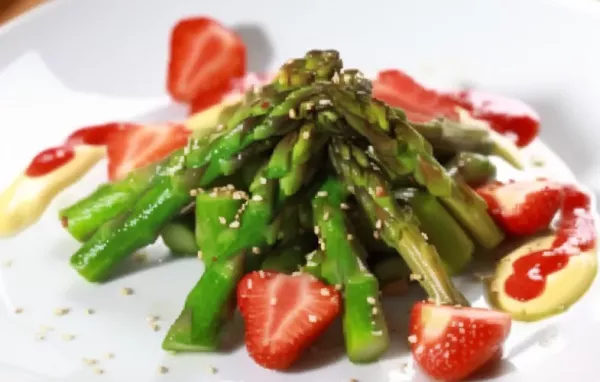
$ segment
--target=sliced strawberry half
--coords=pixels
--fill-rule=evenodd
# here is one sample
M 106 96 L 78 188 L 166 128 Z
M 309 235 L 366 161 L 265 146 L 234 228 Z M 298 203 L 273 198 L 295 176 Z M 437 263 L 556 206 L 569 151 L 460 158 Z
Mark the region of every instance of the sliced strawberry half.
M 112 181 L 120 179 L 126 176 L 130 171 L 141 168 L 161 160 L 174 151 L 184 146 L 187 142 L 190 132 L 183 125 L 173 124 L 151 126 L 133 125 L 126 129 L 117 132 L 111 135 L 107 146 L 109 179 Z
M 511 326 L 511 318 L 507 313 L 486 309 L 437 305 L 426 302 L 419 302 L 413 307 L 410 320 L 410 334 L 408 338 L 414 359 L 421 369 L 435 379 L 446 381 L 457 381 L 463 379 L 479 369 L 500 352 L 503 344 L 509 334 Z
M 395 107 L 403 109 L 406 113 L 409 120 L 413 122 L 427 122 L 438 117 L 444 117 L 452 120 L 459 121 L 458 107 L 468 111 L 473 118 L 485 121 L 494 130 L 505 135 L 514 135 L 517 146 L 522 147 L 530 143 L 538 134 L 540 125 L 539 118 L 533 110 L 521 101 L 473 90 L 451 93 L 444 93 L 431 89 L 426 88 L 408 75 L 398 70 L 385 70 L 380 72 L 373 82 L 373 96 Z
M 245 323 L 245 343 L 250 356 L 260 365 L 266 368 L 278 370 L 288 369 L 299 357 L 302 353 L 331 323 L 340 311 L 340 297 L 335 288 L 326 285 L 311 275 L 301 274 L 292 276 L 280 273 L 259 271 L 248 274 L 239 283 L 237 293 L 239 307 Z
M 478 188 L 477 193 L 488 203 L 488 210 L 492 216 L 503 228 L 507 232 L 514 235 L 531 235 L 548 228 L 561 204 L 563 194 L 561 185 L 555 182 L 540 179 L 506 183 L 495 182 Z
M 168 91 L 175 100 L 189 103 L 203 94 L 208 96 L 214 92 L 223 93 L 232 79 L 243 77 L 246 71 L 246 48 L 242 40 L 236 33 L 214 20 L 206 17 L 197 17 L 184 19 L 178 22 L 173 29 L 171 36 L 167 83 Z
M 268 74 L 248 73 L 244 77 L 231 79 L 230 81 L 223 84 L 223 85 L 208 92 L 202 92 L 192 101 L 190 113 L 193 114 L 197 113 L 217 104 L 241 97 L 244 93 L 254 87 L 259 87 L 265 85 L 271 80 L 273 76 Z

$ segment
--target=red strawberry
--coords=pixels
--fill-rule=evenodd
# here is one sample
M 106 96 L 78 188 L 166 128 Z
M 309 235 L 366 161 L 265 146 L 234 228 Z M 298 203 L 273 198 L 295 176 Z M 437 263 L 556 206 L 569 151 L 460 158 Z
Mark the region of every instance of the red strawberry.
M 181 19 L 174 27 L 171 37 L 167 85 L 169 93 L 176 100 L 184 102 L 190 102 L 203 94 L 211 95 L 212 91 L 221 92 L 225 90 L 232 79 L 243 77 L 246 71 L 246 48 L 239 36 L 216 21 L 205 17 Z
M 318 336 L 327 328 L 340 311 L 340 295 L 334 288 L 326 285 L 311 275 L 301 274 L 292 276 L 280 273 L 259 271 L 248 274 L 238 283 L 237 294 L 239 307 L 245 323 L 245 340 L 247 349 L 251 357 L 260 365 L 266 368 L 278 370 L 287 369 Z
M 409 342 L 414 359 L 423 371 L 435 379 L 446 381 L 455 381 L 460 380 L 470 375 L 499 353 L 504 342 L 508 336 L 511 326 L 511 319 L 509 315 L 502 312 L 479 308 L 457 307 L 440 305 L 424 302 L 419 302 L 413 308 L 410 320 L 410 331 Z
M 486 121 L 492 129 L 502 134 L 513 135 L 517 136 L 515 142 L 520 147 L 526 146 L 537 136 L 539 129 L 539 119 L 533 110 L 521 101 L 511 99 L 477 91 L 465 91 L 454 93 L 444 93 L 425 88 L 411 77 L 398 70 L 386 70 L 379 73 L 377 77 L 373 82 L 373 96 L 395 107 L 403 109 L 406 113 L 409 120 L 413 122 L 426 122 L 437 117 L 445 117 L 452 120 L 459 120 L 457 108 L 461 108 L 469 111 L 473 118 Z
M 562 198 L 562 189 L 559 184 L 545 180 L 511 182 L 504 184 L 497 182 L 483 186 L 477 189 L 477 193 L 487 202 L 490 213 L 506 232 L 516 235 L 532 235 L 548 227 L 560 206 Z
M 114 133 L 110 138 L 107 146 L 109 179 L 113 181 L 123 178 L 131 171 L 148 165 L 163 159 L 173 151 L 182 147 L 186 144 L 190 133 L 183 125 L 167 124 L 168 125 L 148 126 L 134 125 L 121 131 Z
M 258 87 L 264 85 L 269 82 L 272 77 L 271 75 L 253 73 L 249 73 L 242 78 L 233 79 L 226 83 L 222 86 L 209 92 L 202 92 L 192 101 L 190 114 L 195 114 L 221 102 L 227 101 L 229 99 L 237 98 L 243 95 L 248 90 L 253 87 Z

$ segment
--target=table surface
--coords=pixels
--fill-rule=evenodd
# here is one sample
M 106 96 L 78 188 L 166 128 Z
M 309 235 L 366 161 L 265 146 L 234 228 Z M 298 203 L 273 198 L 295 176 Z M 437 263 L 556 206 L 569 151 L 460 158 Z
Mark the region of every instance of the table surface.
M 0 25 L 11 19 L 38 5 L 42 3 L 47 0 L 0 0 Z

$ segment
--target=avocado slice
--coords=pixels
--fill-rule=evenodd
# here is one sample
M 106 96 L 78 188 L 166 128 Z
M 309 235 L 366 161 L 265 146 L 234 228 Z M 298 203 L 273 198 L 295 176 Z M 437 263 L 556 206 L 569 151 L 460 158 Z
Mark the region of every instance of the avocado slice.
M 566 266 L 560 270 L 547 276 L 545 288 L 539 296 L 526 301 L 521 301 L 512 297 L 505 292 L 505 282 L 513 273 L 513 264 L 520 258 L 533 252 L 551 248 L 556 235 L 547 235 L 532 240 L 521 246 L 499 262 L 494 275 L 487 286 L 489 301 L 493 306 L 510 314 L 513 319 L 521 321 L 537 321 L 563 312 L 580 299 L 590 287 L 597 272 L 596 247 L 587 251 L 581 252 L 570 257 Z

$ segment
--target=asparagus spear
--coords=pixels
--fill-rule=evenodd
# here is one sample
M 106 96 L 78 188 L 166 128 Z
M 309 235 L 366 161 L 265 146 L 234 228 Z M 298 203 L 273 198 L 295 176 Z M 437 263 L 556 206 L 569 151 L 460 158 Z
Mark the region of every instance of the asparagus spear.
M 504 234 L 488 214 L 485 202 L 469 187 L 460 179 L 453 179 L 432 155 L 432 149 L 428 142 L 405 121 L 396 115 L 394 111 L 382 103 L 369 97 L 359 95 L 332 86 L 326 88 L 336 108 L 350 126 L 360 135 L 368 139 L 386 171 L 399 176 L 412 175 L 418 184 L 423 185 L 431 193 L 441 199 L 444 203 L 482 246 L 492 248 L 498 245 L 504 238 Z
M 459 152 L 446 166 L 449 173 L 454 177 L 460 176 L 465 182 L 471 186 L 476 186 L 481 185 L 495 178 L 496 172 L 496 166 L 492 163 L 488 157 L 480 154 L 469 152 Z
M 195 238 L 195 224 L 193 215 L 183 215 L 166 224 L 161 231 L 161 237 L 165 245 L 170 249 L 173 254 L 177 255 L 196 256 L 198 249 Z
M 474 244 L 461 227 L 455 220 L 437 200 L 434 196 L 424 191 L 416 189 L 405 189 L 397 192 L 396 197 L 408 203 L 416 215 L 419 222 L 419 226 L 423 233 L 427 235 L 428 241 L 435 246 L 448 272 L 452 275 L 460 273 L 469 263 L 472 257 L 474 250 Z
M 340 205 L 345 201 L 347 194 L 345 187 L 337 180 L 329 177 L 324 183 L 313 200 L 313 213 L 315 224 L 318 229 L 321 248 L 325 253 L 327 262 L 335 264 L 337 274 L 332 281 L 329 277 L 328 282 L 342 280 L 345 293 L 344 298 L 344 313 L 343 322 L 347 353 L 350 360 L 356 363 L 362 363 L 375 361 L 386 351 L 389 346 L 388 332 L 379 297 L 379 286 L 377 280 L 367 269 L 360 258 L 366 258 L 365 250 L 358 241 L 354 239 L 355 232 Z
M 316 242 L 313 235 L 298 235 L 292 240 L 282 243 L 269 252 L 263 262 L 261 267 L 263 270 L 267 270 L 290 274 L 299 270 L 306 263 L 306 254 L 311 252 L 316 246 Z
M 374 235 L 381 238 L 390 246 L 398 251 L 410 268 L 414 276 L 432 299 L 442 304 L 456 304 L 467 305 L 468 303 L 464 297 L 453 284 L 450 278 L 446 273 L 442 262 L 435 248 L 424 239 L 418 227 L 418 221 L 410 208 L 401 208 L 390 191 L 387 182 L 380 171 L 369 166 L 356 159 L 360 152 L 340 139 L 334 139 L 330 147 L 330 159 L 337 173 L 353 193 L 364 210 L 375 229 Z

